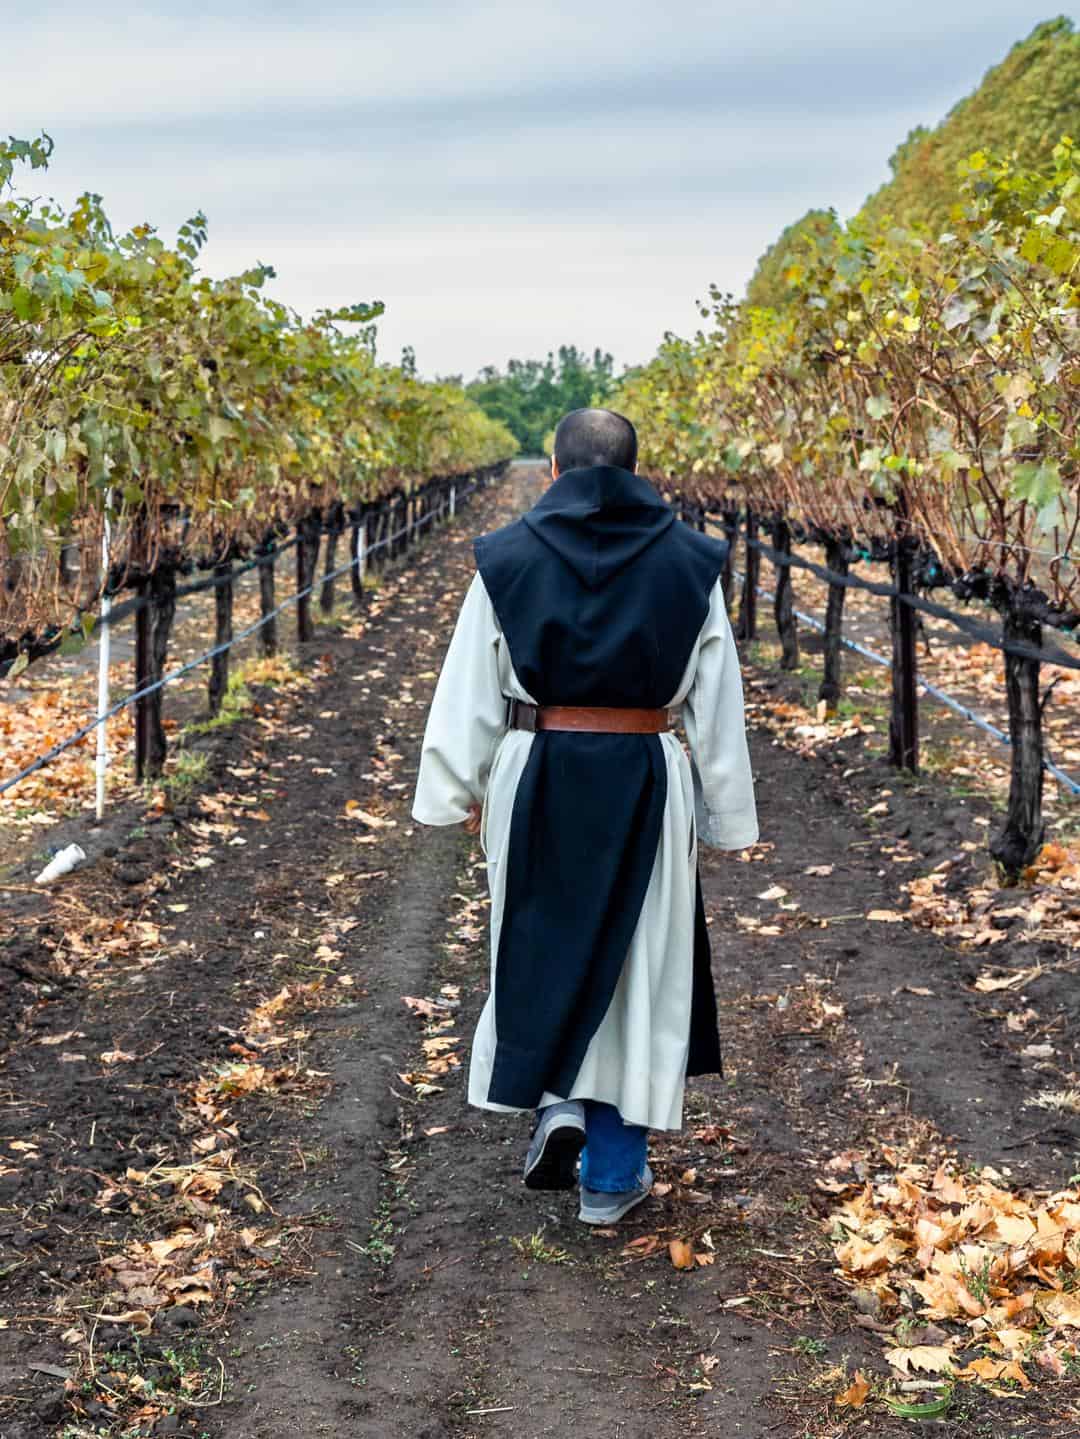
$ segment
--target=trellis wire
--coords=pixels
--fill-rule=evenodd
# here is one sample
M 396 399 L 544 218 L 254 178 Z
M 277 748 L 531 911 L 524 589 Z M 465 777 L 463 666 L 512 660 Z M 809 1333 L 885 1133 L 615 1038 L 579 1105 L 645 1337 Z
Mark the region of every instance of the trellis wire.
M 1011 744 L 1009 735 L 918 674 L 916 682 L 925 693 L 969 722 L 1007 746 Z M 840 643 L 846 648 L 883 667 L 891 668 L 891 659 L 843 636 L 839 636 Z M 1080 784 L 1051 761 L 1043 757 L 1043 768 L 1073 795 L 1080 795 Z M 814 617 L 795 608 L 794 613 L 798 619 L 821 633 L 826 633 L 826 626 Z M 757 593 L 767 600 L 774 600 L 776 595 L 760 586 L 755 586 Z M 732 571 L 738 581 L 742 581 L 744 577 L 739 571 Z
M 328 574 L 317 577 L 305 588 L 290 595 L 275 608 L 229 639 L 150 684 L 141 688 L 97 714 L 94 718 L 9 779 L 0 784 L 0 795 L 43 768 L 126 708 L 171 683 L 247 638 L 295 603 L 309 595 L 325 583 L 348 573 L 358 563 L 354 557 L 349 562 Z M 406 524 L 364 550 L 367 557 L 384 548 L 409 532 L 410 526 Z M 433 510 L 413 524 L 414 531 L 436 516 Z M 470 495 L 479 487 L 475 481 L 461 492 L 460 499 Z
M 1005 639 L 980 621 L 953 611 L 946 607 L 903 591 L 892 585 L 868 580 L 848 574 L 841 574 L 800 556 L 783 554 L 763 541 L 748 538 L 741 529 L 738 536 L 776 565 L 804 569 L 827 583 L 868 592 L 882 598 L 896 599 L 914 609 L 946 621 L 975 638 L 1002 652 L 1063 668 L 1080 670 L 1080 658 L 1065 653 L 1055 648 L 1039 647 Z M 1074 638 L 1066 631 L 1058 631 L 1067 638 Z M 706 511 L 706 517 L 715 520 L 716 516 Z

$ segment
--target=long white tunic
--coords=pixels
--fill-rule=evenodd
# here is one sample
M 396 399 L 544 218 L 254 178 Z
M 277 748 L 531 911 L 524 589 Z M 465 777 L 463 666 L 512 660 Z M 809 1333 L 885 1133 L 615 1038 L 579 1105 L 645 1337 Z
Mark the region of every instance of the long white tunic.
M 566 1098 L 602 1100 L 615 1106 L 625 1121 L 659 1129 L 680 1128 L 689 1041 L 697 843 L 738 851 L 756 842 L 758 831 L 738 660 L 720 583 L 716 583 L 707 616 L 670 707 L 681 706 L 692 762 L 674 733 L 660 735 L 668 771 L 666 809 L 652 875 L 627 959 L 607 1012 L 590 1042 L 569 1095 L 544 1095 L 543 1104 Z M 413 815 L 423 825 L 449 825 L 464 822 L 471 804 L 483 804 L 481 833 L 491 897 L 491 989 L 478 1024 L 471 1055 L 469 1101 L 480 1108 L 507 1109 L 487 1099 L 496 1041 L 494 979 L 504 901 L 511 819 L 516 791 L 535 736 L 506 727 L 507 697 L 535 703 L 520 683 L 482 577 L 477 573 L 466 596 L 436 688 L 424 737 Z

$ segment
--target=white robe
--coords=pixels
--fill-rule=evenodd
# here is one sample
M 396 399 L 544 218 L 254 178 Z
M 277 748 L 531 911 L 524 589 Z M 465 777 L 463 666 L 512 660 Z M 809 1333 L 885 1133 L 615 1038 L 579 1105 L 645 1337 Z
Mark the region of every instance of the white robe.
M 680 706 L 693 764 L 675 733 L 661 734 L 667 770 L 667 796 L 661 836 L 648 889 L 626 961 L 607 1012 L 589 1044 L 569 1095 L 545 1095 L 541 1103 L 589 1098 L 614 1104 L 625 1121 L 659 1129 L 680 1128 L 690 1027 L 697 843 L 739 851 L 757 841 L 758 829 L 746 737 L 739 663 L 719 581 L 712 591 L 709 611 L 670 707 Z M 423 825 L 461 824 L 473 803 L 483 804 L 481 833 L 491 897 L 491 989 L 478 1024 L 471 1053 L 469 1103 L 485 1109 L 507 1109 L 487 1099 L 496 1041 L 494 979 L 505 893 L 505 877 L 514 797 L 535 736 L 506 727 L 507 697 L 535 702 L 520 684 L 484 582 L 477 573 L 465 598 L 434 696 L 424 737 L 413 815 Z

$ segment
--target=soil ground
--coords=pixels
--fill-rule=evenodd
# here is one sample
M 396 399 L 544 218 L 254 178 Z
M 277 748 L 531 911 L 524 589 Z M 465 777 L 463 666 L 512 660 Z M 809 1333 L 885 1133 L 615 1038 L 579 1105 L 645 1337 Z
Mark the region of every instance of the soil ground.
M 535 496 L 540 477 L 520 467 L 374 589 L 362 620 L 323 632 L 300 658 L 311 682 L 287 695 L 258 694 L 257 711 L 206 740 L 207 770 L 194 793 L 158 812 L 122 805 L 89 845 L 92 862 L 47 896 L 8 887 L 0 1093 L 0 1436 L 186 1434 L 245 1439 L 346 1435 L 417 1439 L 599 1435 L 607 1439 L 909 1433 L 912 1425 L 878 1406 L 842 1412 L 832 1402 L 855 1368 L 882 1373 L 881 1342 L 836 1274 L 824 1220 L 835 1202 L 818 1181 L 874 1173 L 886 1145 L 993 1167 L 1011 1183 L 1056 1187 L 1080 1169 L 1080 1116 L 1027 1107 L 1038 1091 L 1076 1084 L 1079 1000 L 1067 949 L 1001 916 L 995 965 L 1044 967 L 1027 985 L 988 995 L 972 986 L 987 958 L 926 929 L 866 918 L 903 907 L 901 884 L 948 861 L 948 885 L 960 892 L 980 879 L 989 802 L 942 780 L 898 781 L 865 733 L 819 749 L 787 743 L 769 716 L 801 683 L 748 661 L 746 679 L 763 843 L 745 855 L 705 854 L 703 874 L 725 1051 L 726 1075 L 693 1082 L 683 1134 L 655 1137 L 653 1163 L 661 1189 L 614 1232 L 592 1233 L 577 1222 L 573 1195 L 532 1195 L 519 1181 L 528 1120 L 467 1109 L 462 1061 L 486 988 L 483 873 L 476 845 L 461 833 L 415 830 L 407 813 L 426 705 L 470 570 L 469 535 L 507 521 Z M 1018 1396 L 962 1386 L 935 1431 L 945 1436 L 1080 1435 L 1080 1381 L 1069 1377 Z M 202 1257 L 174 1303 L 141 1325 L 138 1285 L 119 1295 L 121 1266 L 179 1232 Z M 668 1260 L 668 1240 L 688 1240 L 714 1262 L 680 1272 Z M 198 1164 L 229 1147 L 212 1186 Z M 6 876 L 17 887 L 34 872 L 30 857 Z

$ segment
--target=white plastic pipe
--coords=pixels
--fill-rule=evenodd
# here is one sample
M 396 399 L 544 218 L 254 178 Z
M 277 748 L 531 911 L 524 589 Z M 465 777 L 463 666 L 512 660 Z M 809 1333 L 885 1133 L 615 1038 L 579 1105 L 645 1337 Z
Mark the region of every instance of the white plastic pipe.
M 111 630 L 109 620 L 111 601 L 107 591 L 110 568 L 111 528 L 109 513 L 112 495 L 111 491 L 107 492 L 102 541 L 102 562 L 105 590 L 102 597 L 100 634 L 97 715 L 99 722 L 96 733 L 96 818 L 100 822 L 104 815 L 106 774 L 108 765 L 108 757 L 105 715 L 109 707 L 109 675 Z
M 357 567 L 360 584 L 363 585 L 366 575 L 367 551 L 367 527 L 366 520 L 358 527 L 357 538 Z
M 451 519 L 455 518 L 456 510 L 456 485 L 451 484 L 450 491 L 449 514 Z

